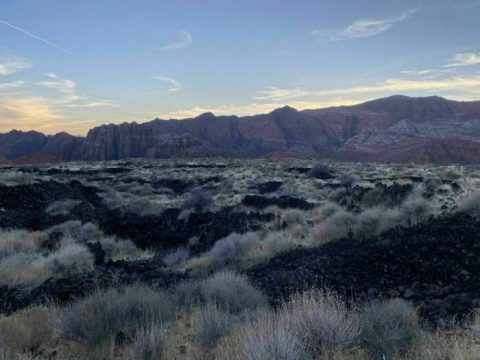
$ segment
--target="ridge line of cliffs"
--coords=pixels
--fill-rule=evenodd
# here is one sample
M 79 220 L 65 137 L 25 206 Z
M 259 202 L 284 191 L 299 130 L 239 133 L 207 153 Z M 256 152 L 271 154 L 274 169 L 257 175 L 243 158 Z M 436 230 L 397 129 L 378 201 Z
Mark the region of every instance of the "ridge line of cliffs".
M 458 163 L 480 163 L 480 102 L 459 102 L 437 97 L 414 98 L 403 96 L 393 96 L 353 106 L 299 111 L 287 106 L 266 114 L 242 117 L 232 116 L 216 116 L 209 112 L 195 118 L 180 120 L 155 120 L 144 123 L 129 123 L 104 125 L 91 129 L 85 137 L 76 137 L 63 132 L 55 135 L 45 135 L 36 131 L 24 132 L 14 130 L 0 135 L 0 163 L 26 163 L 81 160 L 98 161 L 140 157 L 156 158 L 226 156 L 231 157 L 318 157 L 346 161 L 437 163 L 441 164 Z

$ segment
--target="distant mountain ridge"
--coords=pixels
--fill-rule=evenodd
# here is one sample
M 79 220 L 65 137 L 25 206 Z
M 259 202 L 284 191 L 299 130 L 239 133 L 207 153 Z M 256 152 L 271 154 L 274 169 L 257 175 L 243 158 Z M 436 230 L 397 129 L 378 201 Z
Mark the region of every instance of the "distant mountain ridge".
M 448 100 L 437 96 L 418 98 L 397 95 L 352 106 L 345 106 L 323 109 L 298 111 L 288 106 L 277 109 L 268 114 L 241 117 L 233 116 L 216 116 L 209 112 L 194 118 L 179 120 L 163 120 L 157 119 L 144 123 L 129 123 L 104 125 L 91 129 L 85 138 L 72 136 L 65 133 L 48 136 L 33 131 L 25 132 L 13 131 L 0 135 L 0 154 L 10 161 L 32 153 L 44 153 L 64 161 L 78 160 L 97 161 L 141 157 L 155 158 L 220 156 L 233 157 L 253 157 L 274 156 L 331 158 L 336 160 L 351 161 L 438 163 L 480 163 L 480 101 L 462 102 Z

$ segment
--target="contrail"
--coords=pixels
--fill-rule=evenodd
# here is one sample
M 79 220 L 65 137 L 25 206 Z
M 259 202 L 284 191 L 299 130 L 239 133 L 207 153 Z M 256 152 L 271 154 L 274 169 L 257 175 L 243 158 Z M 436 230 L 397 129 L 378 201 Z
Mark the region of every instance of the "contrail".
M 79 59 L 85 60 L 82 57 L 75 53 L 61 46 L 51 42 L 38 36 L 18 27 L 7 22 L 3 20 L 0 20 L 0 23 L 5 25 L 26 35 L 58 49 L 62 51 Z

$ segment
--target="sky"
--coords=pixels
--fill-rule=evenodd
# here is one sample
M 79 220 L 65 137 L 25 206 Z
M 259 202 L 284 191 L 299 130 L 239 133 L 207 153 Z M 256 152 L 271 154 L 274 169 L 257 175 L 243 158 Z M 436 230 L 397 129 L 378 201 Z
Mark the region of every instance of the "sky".
M 89 129 L 105 123 L 142 122 L 155 118 L 170 119 L 193 117 L 206 111 L 219 115 L 249 115 L 269 112 L 286 105 L 301 109 L 346 105 L 395 94 L 418 96 L 438 95 L 457 100 L 480 100 L 480 0 L 202 0 L 0 0 L 0 133 L 12 130 L 35 130 L 50 134 L 64 131 L 77 135 L 85 135 Z

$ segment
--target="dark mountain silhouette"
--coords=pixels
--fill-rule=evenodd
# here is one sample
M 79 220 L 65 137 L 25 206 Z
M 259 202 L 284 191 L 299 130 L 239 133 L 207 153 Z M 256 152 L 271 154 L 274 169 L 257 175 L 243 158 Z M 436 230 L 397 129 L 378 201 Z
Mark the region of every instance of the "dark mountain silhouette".
M 44 153 L 65 161 L 74 160 L 108 160 L 139 157 L 160 158 L 180 156 L 185 157 L 218 156 L 249 157 L 275 156 L 329 158 L 345 161 L 359 161 L 435 163 L 480 163 L 480 102 L 458 102 L 435 96 L 418 98 L 397 95 L 352 106 L 346 106 L 323 109 L 298 111 L 288 106 L 275 110 L 268 114 L 242 117 L 232 116 L 216 116 L 209 112 L 194 118 L 179 120 L 155 120 L 144 123 L 129 123 L 104 125 L 91 129 L 85 138 L 75 137 L 64 133 L 48 136 L 33 131 L 27 132 L 12 131 L 6 134 L 0 134 L 0 154 L 10 161 L 32 153 Z

